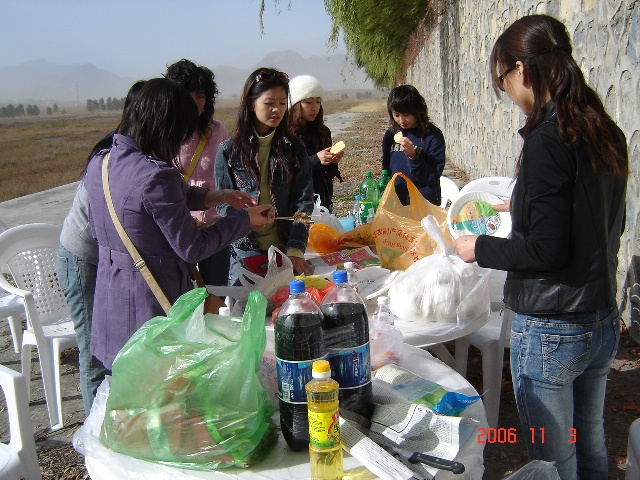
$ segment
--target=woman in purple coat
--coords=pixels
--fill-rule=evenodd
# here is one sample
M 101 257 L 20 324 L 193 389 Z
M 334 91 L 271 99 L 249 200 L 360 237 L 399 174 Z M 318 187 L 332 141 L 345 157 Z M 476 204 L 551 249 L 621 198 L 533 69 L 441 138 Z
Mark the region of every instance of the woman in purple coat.
M 101 177 L 102 166 L 106 153 L 110 154 L 108 169 L 111 194 L 117 216 L 169 301 L 173 303 L 179 296 L 193 288 L 188 264 L 200 261 L 248 234 L 251 229 L 259 229 L 269 221 L 265 214 L 269 206 L 243 208 L 255 203 L 241 192 L 229 190 L 214 191 L 186 185 L 180 174 L 172 165 L 182 143 L 195 129 L 197 121 L 197 107 L 184 88 L 167 79 L 159 78 L 148 81 L 132 104 L 125 109 L 110 150 L 101 152 L 90 161 L 85 181 L 89 197 L 91 230 L 99 245 L 99 257 L 91 338 L 91 351 L 109 370 L 118 352 L 134 332 L 146 321 L 164 312 L 121 241 L 107 209 Z M 204 210 L 212 205 L 232 202 L 239 210 L 206 228 L 198 228 L 190 213 L 190 209 Z

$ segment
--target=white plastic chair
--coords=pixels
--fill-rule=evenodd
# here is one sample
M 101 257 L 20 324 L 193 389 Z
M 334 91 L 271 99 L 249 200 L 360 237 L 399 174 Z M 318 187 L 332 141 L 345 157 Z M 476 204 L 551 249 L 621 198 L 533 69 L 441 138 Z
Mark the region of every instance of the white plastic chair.
M 22 319 L 21 317 L 24 312 L 24 307 L 20 298 L 16 295 L 0 290 L 0 319 L 6 318 L 8 320 L 15 352 L 21 353 L 22 331 Z M 0 221 L 0 234 L 9 228 L 4 222 Z M 4 265 L 1 272 L 4 273 Z
M 441 203 L 439 207 L 446 208 L 449 201 L 452 203 L 457 199 L 460 193 L 458 186 L 450 179 L 441 175 L 440 179 L 441 195 Z
M 42 478 L 37 456 L 30 411 L 24 378 L 21 374 L 0 364 L 0 387 L 3 391 L 6 403 L 9 422 L 10 441 L 8 444 L 0 443 L 0 477 L 4 480 L 18 480 L 25 478 L 32 480 L 41 480 Z
M 60 379 L 60 354 L 63 349 L 77 346 L 74 329 L 64 295 L 59 286 L 56 269 L 57 252 L 61 227 L 47 224 L 28 224 L 11 228 L 0 235 L 0 265 L 6 265 L 17 287 L 10 284 L 4 277 L 0 275 L 0 287 L 22 298 L 25 307 L 27 326 L 23 333 L 21 361 L 28 396 L 30 392 L 31 346 L 37 346 L 49 417 L 52 429 L 57 430 L 63 427 Z
M 22 317 L 25 311 L 22 299 L 17 295 L 1 290 L 0 291 L 0 319 L 6 318 L 8 321 L 11 333 L 14 350 L 17 354 L 21 353 L 22 333 L 23 332 Z
M 506 276 L 506 272 L 500 271 L 493 271 L 492 283 L 490 288 L 495 292 L 500 292 L 495 295 L 491 302 L 491 311 L 489 319 L 485 325 L 465 336 L 455 340 L 455 370 L 462 375 L 466 377 L 469 345 L 473 345 L 480 350 L 482 361 L 483 392 L 487 392 L 483 397 L 489 427 L 498 428 L 499 411 L 503 373 L 504 352 L 509 343 L 512 318 L 513 314 L 510 310 L 503 308 L 502 299 L 502 290 Z
M 468 183 L 461 188 L 459 194 L 460 195 L 473 191 L 482 191 L 491 193 L 505 199 L 510 199 L 515 183 L 515 179 L 508 177 L 489 176 L 473 180 Z
M 627 463 L 625 479 L 628 480 L 640 480 L 640 419 L 636 419 L 631 425 L 629 430 L 627 456 Z

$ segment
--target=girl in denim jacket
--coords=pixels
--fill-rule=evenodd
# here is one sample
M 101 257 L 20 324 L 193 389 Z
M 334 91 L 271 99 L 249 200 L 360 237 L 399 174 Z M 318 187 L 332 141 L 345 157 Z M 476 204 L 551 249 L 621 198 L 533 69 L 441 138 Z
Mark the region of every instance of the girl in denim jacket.
M 271 205 L 277 217 L 291 216 L 297 212 L 303 212 L 309 215 L 313 212 L 313 187 L 309 160 L 304 145 L 288 131 L 287 111 L 289 80 L 287 74 L 271 68 L 259 68 L 250 74 L 243 89 L 234 137 L 222 143 L 217 153 L 214 172 L 216 189 L 235 189 L 248 194 L 260 205 Z M 268 248 L 272 245 L 285 252 L 292 262 L 296 274 L 312 274 L 312 267 L 303 259 L 310 227 L 301 223 L 277 219 L 275 223 L 258 232 L 254 231 L 233 243 L 230 277 L 230 285 L 237 282 L 237 268 L 241 266 L 257 273 L 265 273 L 264 262 Z M 225 216 L 234 210 L 229 204 L 217 206 L 219 214 Z

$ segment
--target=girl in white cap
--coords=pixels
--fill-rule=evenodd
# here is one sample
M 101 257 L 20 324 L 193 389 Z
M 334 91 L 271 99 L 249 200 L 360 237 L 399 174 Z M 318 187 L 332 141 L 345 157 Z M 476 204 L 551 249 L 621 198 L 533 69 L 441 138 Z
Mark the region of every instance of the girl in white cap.
M 318 80 L 314 77 L 309 75 L 300 75 L 291 79 L 289 84 L 290 90 L 290 107 L 289 124 L 291 132 L 299 138 L 304 144 L 311 163 L 314 194 L 319 195 L 322 206 L 331 211 L 332 207 L 333 183 L 334 177 L 343 182 L 338 168 L 338 163 L 343 156 L 344 150 L 337 153 L 330 153 L 330 147 L 332 146 L 331 131 L 324 123 L 322 101 L 324 91 Z

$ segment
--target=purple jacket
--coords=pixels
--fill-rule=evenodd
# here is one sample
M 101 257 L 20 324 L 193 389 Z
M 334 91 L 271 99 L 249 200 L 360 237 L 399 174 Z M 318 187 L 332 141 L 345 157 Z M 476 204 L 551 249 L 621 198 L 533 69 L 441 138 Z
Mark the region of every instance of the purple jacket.
M 178 171 L 171 165 L 142 154 L 132 139 L 115 134 L 109 164 L 109 180 L 114 207 L 122 225 L 170 302 L 174 302 L 179 296 L 193 288 L 187 263 L 195 263 L 210 256 L 232 242 L 247 235 L 250 231 L 248 214 L 243 209 L 221 219 L 212 227 L 198 229 L 190 213 L 185 192 L 187 186 Z M 115 228 L 107 208 L 101 178 L 103 155 L 98 155 L 90 161 L 85 178 L 89 199 L 91 230 L 99 245 L 99 260 L 92 322 L 91 351 L 109 370 L 116 355 L 133 333 L 146 321 L 164 313 L 144 279 L 135 267 Z M 194 195 L 193 209 L 202 209 L 203 195 L 198 200 Z

